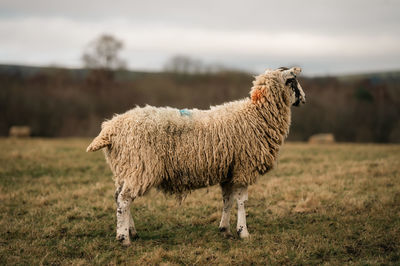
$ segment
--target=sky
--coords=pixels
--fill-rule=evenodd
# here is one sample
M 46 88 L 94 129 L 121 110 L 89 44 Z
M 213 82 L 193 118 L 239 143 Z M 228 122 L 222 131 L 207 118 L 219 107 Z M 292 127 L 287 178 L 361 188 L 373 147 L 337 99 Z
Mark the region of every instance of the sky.
M 158 71 L 162 70 L 167 60 L 175 55 L 185 55 L 202 61 L 207 64 L 218 64 L 257 73 L 267 68 L 299 65 L 307 75 L 329 75 L 383 71 L 400 70 L 400 0 L 334 0 L 271 1 L 251 0 L 242 1 L 228 0 L 204 0 L 200 1 L 182 0 L 155 1 L 117 0 L 71 0 L 67 1 L 47 0 L 24 1 L 16 0 L 0 0 L 0 64 L 18 64 L 44 66 L 51 65 L 70 67 L 83 67 L 81 56 L 88 43 L 105 32 L 124 42 L 124 48 L 119 56 L 127 61 L 128 68 L 134 70 Z

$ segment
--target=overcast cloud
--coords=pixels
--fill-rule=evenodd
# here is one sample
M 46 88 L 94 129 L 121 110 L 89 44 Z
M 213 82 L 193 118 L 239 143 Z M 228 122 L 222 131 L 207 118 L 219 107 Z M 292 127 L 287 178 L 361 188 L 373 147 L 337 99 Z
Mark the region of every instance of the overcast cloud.
M 0 63 L 11 63 L 35 65 L 46 65 L 53 64 L 78 68 L 82 65 L 80 58 L 83 50 L 87 43 L 102 33 L 110 33 L 124 42 L 125 48 L 121 56 L 127 60 L 129 68 L 145 70 L 160 70 L 167 59 L 176 54 L 183 54 L 200 59 L 207 63 L 220 63 L 227 66 L 258 72 L 266 68 L 297 64 L 303 67 L 307 74 L 329 74 L 392 70 L 400 70 L 400 1 L 389 0 L 373 1 L 316 1 L 232 1 L 222 0 L 182 1 L 178 0 L 160 1 L 113 1 L 111 6 L 111 1 L 61 1 L 41 0 L 31 1 L 1 0 L 0 5 Z

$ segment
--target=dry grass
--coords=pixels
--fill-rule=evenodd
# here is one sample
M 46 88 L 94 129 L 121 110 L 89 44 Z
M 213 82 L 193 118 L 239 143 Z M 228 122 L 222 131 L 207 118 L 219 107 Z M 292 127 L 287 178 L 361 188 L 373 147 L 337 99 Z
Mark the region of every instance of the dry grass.
M 154 191 L 133 203 L 132 211 L 140 237 L 130 248 L 122 248 L 115 240 L 115 225 L 113 193 L 113 181 L 101 153 L 88 154 L 83 151 L 90 140 L 85 139 L 51 140 L 38 139 L 26 140 L 0 139 L 0 253 L 0 264 L 161 264 L 165 265 L 188 264 L 385 264 L 399 264 L 400 258 L 400 145 L 364 145 L 342 144 L 322 146 L 302 144 L 287 144 L 281 152 L 281 158 L 275 170 L 259 180 L 257 184 L 249 189 L 248 214 L 248 226 L 252 237 L 250 241 L 222 238 L 217 229 L 222 205 L 219 187 L 194 191 L 180 206 L 173 198 Z M 232 216 L 232 227 L 236 217 Z

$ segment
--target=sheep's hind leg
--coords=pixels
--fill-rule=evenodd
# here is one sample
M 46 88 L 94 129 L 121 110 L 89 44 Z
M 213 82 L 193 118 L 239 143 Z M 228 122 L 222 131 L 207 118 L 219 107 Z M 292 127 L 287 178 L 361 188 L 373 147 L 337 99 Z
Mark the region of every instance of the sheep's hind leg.
M 237 232 L 240 238 L 248 238 L 249 236 L 246 223 L 246 216 L 244 204 L 248 199 L 248 194 L 247 187 L 237 187 L 239 188 L 235 188 L 234 193 L 236 197 L 237 201 L 238 208 L 237 223 Z
M 220 223 L 219 228 L 220 231 L 225 233 L 225 235 L 229 237 L 232 236 L 230 229 L 230 212 L 233 205 L 234 199 L 232 191 L 232 185 L 230 184 L 221 184 L 221 187 L 223 199 L 223 206 L 222 215 Z
M 117 189 L 116 193 L 117 211 L 117 232 L 116 239 L 121 242 L 125 246 L 129 246 L 131 243 L 129 235 L 130 219 L 132 219 L 129 208 L 132 201 L 133 200 L 128 190 L 124 187 Z

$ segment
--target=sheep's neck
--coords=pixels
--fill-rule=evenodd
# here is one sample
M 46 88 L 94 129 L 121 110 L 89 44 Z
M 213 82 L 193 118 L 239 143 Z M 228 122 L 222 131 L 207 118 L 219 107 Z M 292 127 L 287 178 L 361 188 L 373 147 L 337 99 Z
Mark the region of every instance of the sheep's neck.
M 260 105 L 257 105 L 256 108 L 258 115 L 263 118 L 264 121 L 261 121 L 261 126 L 267 127 L 275 132 L 282 137 L 280 145 L 288 135 L 291 122 L 291 111 L 289 103 L 281 99 L 272 99 L 271 101 L 267 101 Z
M 278 155 L 279 149 L 289 132 L 291 111 L 289 106 L 283 102 L 266 102 L 258 105 L 254 104 L 249 101 L 247 106 L 248 110 L 245 113 L 244 119 L 252 122 L 247 124 L 243 127 L 249 127 L 246 129 L 255 135 L 254 143 L 252 149 L 248 150 L 247 153 L 250 158 L 255 169 L 262 175 L 272 168 Z

